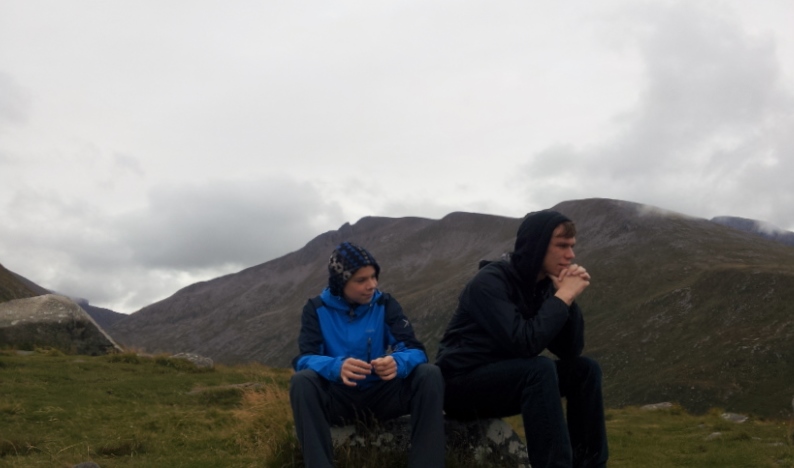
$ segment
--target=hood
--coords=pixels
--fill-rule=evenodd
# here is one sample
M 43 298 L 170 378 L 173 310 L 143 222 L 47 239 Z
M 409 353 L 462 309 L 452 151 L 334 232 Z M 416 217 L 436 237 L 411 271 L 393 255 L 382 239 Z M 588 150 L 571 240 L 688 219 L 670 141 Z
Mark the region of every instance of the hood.
M 526 215 L 517 232 L 515 247 L 510 259 L 511 264 L 527 286 L 537 283 L 537 276 L 541 270 L 546 253 L 554 231 L 559 224 L 571 220 L 557 211 L 547 210 L 532 212 Z

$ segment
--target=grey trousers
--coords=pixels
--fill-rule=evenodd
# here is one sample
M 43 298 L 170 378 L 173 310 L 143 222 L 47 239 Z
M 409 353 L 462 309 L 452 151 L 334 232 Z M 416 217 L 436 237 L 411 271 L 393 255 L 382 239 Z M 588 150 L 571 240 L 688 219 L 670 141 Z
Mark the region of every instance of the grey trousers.
M 444 380 L 438 368 L 431 364 L 421 364 L 407 378 L 378 382 L 366 388 L 350 387 L 332 383 L 311 370 L 304 370 L 293 374 L 290 383 L 290 398 L 297 435 L 307 468 L 324 468 L 333 466 L 332 446 L 330 426 L 372 420 L 384 421 L 407 414 L 411 414 L 411 449 L 409 455 L 409 467 L 420 468 L 444 467 L 445 445 L 443 414 Z

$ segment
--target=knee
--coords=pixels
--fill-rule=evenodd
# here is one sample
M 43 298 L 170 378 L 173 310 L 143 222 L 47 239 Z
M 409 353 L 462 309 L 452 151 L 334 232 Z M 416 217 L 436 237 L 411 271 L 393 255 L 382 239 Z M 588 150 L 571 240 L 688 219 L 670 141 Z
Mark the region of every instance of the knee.
M 435 365 L 427 363 L 418 365 L 412 372 L 413 381 L 421 387 L 430 387 L 439 389 L 443 389 L 444 383 L 443 377 L 439 368 Z
M 595 360 L 591 358 L 583 356 L 577 357 L 577 367 L 579 370 L 580 374 L 583 378 L 596 381 L 601 383 L 602 377 L 602 372 L 600 364 Z
M 320 384 L 320 376 L 315 371 L 307 369 L 294 373 L 290 380 L 289 391 L 291 397 L 305 394 L 306 392 L 318 387 Z
M 522 401 L 528 398 L 535 398 L 541 396 L 550 398 L 559 394 L 559 379 L 556 366 L 555 361 L 547 357 L 542 356 L 538 356 L 530 359 L 524 360 L 523 367 L 524 371 L 522 397 Z
M 539 380 L 544 381 L 557 381 L 557 370 L 555 362 L 550 358 L 543 356 L 538 356 L 527 361 L 526 374 L 527 379 L 531 381 L 535 381 Z

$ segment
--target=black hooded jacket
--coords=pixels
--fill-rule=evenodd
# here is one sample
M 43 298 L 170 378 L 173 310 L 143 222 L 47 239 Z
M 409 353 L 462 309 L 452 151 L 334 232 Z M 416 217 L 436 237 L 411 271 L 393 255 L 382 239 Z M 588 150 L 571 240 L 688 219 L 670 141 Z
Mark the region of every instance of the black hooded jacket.
M 445 377 L 451 377 L 492 362 L 509 359 L 535 357 L 546 348 L 561 359 L 580 355 L 584 345 L 584 325 L 581 310 L 575 302 L 570 306 L 555 296 L 551 279 L 537 280 L 553 232 L 557 226 L 569 219 L 557 212 L 546 210 L 528 214 L 518 230 L 515 248 L 510 260 L 489 263 L 482 267 L 461 293 L 458 306 L 440 343 L 436 361 Z

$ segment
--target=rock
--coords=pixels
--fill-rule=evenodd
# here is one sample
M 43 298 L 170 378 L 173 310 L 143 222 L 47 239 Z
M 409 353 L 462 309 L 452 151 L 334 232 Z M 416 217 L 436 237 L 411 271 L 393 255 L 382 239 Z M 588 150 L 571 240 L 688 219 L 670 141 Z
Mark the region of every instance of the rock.
M 445 418 L 445 428 L 446 442 L 448 450 L 463 451 L 470 453 L 473 458 L 480 461 L 486 460 L 513 467 L 530 467 L 525 444 L 507 423 L 500 419 L 487 419 L 472 421 L 459 421 Z M 339 426 L 331 428 L 332 439 L 335 446 L 347 445 L 352 447 L 372 446 L 377 447 L 386 452 L 405 452 L 409 451 L 411 430 L 410 423 L 410 416 L 404 416 L 363 429 L 352 426 Z
M 643 410 L 652 411 L 665 409 L 669 409 L 673 408 L 673 404 L 669 402 L 662 402 L 658 403 L 645 405 L 640 408 Z
M 732 422 L 737 423 L 743 423 L 747 421 L 748 417 L 744 415 L 733 413 L 727 413 L 727 412 L 721 414 L 722 419 Z
M 721 438 L 722 434 L 721 432 L 715 432 L 710 434 L 704 439 L 707 441 L 715 440 Z
M 0 303 L 0 347 L 10 347 L 30 350 L 36 347 L 50 347 L 69 354 L 101 355 L 122 350 L 94 321 L 78 304 L 63 296 L 49 294 L 31 298 L 14 300 Z
M 192 362 L 196 367 L 203 368 L 213 368 L 214 364 L 212 359 L 195 354 L 187 353 L 179 353 L 171 356 L 173 358 L 183 359 Z

